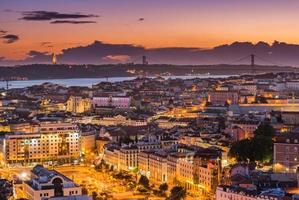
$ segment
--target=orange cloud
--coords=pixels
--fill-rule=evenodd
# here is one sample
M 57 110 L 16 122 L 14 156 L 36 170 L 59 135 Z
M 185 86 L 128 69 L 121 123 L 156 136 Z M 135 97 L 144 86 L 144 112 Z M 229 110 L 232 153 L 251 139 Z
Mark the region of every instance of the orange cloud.
M 131 57 L 127 55 L 109 55 L 102 58 L 105 60 L 116 61 L 120 62 L 124 62 L 129 61 Z

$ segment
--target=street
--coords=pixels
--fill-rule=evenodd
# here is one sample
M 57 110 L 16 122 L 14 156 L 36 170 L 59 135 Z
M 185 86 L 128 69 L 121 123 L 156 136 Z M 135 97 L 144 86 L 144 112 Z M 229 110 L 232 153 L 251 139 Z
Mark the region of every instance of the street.
M 92 166 L 61 166 L 53 168 L 68 177 L 72 179 L 76 183 L 87 189 L 89 195 L 92 195 L 92 192 L 96 192 L 98 194 L 105 193 L 114 199 L 144 199 L 145 197 L 144 195 L 138 194 L 133 190 L 127 187 L 125 181 L 117 179 L 115 179 L 106 172 L 99 172 L 95 170 Z M 27 167 L 17 167 L 11 168 L 0 168 L 0 177 L 5 178 L 10 180 L 18 178 L 25 180 L 29 178 L 31 168 Z M 15 191 L 18 198 L 21 198 L 25 197 L 25 193 L 19 188 L 22 186 L 18 186 Z

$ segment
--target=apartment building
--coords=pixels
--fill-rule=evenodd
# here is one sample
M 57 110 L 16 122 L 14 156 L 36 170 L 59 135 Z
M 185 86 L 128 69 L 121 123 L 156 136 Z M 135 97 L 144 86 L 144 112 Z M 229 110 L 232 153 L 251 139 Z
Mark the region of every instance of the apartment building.
M 292 90 L 299 90 L 299 81 L 287 81 L 286 84 L 286 88 Z
M 214 105 L 225 105 L 226 103 L 233 104 L 237 104 L 239 99 L 239 95 L 237 91 L 213 91 L 209 93 L 209 99 L 208 97 L 209 102 L 210 102 Z
M 218 187 L 216 191 L 216 200 L 257 200 L 258 196 L 256 191 L 240 190 L 241 189 L 237 190 L 229 187 L 222 186 L 224 187 Z
M 157 151 L 153 151 L 155 150 L 141 152 L 138 157 L 139 163 L 138 167 L 142 175 L 146 175 L 152 182 L 160 184 L 160 183 L 167 182 L 170 186 L 179 185 L 183 186 L 188 192 L 201 195 L 208 194 L 215 191 L 220 179 L 221 169 L 220 155 L 221 156 L 220 152 L 209 149 L 198 149 L 193 151 L 189 150 L 184 151 L 178 150 L 177 152 Z
M 7 163 L 29 162 L 40 162 L 57 161 L 70 162 L 80 157 L 80 139 L 81 135 L 75 124 L 69 123 L 59 122 L 43 122 L 39 123 L 38 129 L 34 132 L 30 133 L 21 133 L 15 132 L 6 134 L 3 140 L 1 140 L 1 150 Z
M 246 83 L 244 84 L 238 85 L 234 85 L 233 88 L 235 90 L 239 90 L 237 91 L 244 90 L 249 92 L 249 94 L 251 94 L 255 95 L 257 92 L 257 85 L 255 84 L 250 83 Z
M 110 165 L 114 166 L 115 169 L 120 170 L 130 170 L 137 169 L 139 166 L 139 162 L 140 162 L 139 158 L 139 154 L 143 152 L 144 151 L 156 150 L 167 149 L 171 148 L 172 145 L 177 143 L 177 140 L 173 140 L 168 138 L 163 138 L 152 135 L 145 141 L 138 141 L 137 143 L 119 146 L 119 145 L 112 144 L 108 144 L 104 146 L 104 160 Z
M 102 107 L 112 107 L 125 108 L 129 108 L 131 104 L 131 99 L 130 97 L 122 96 L 116 97 L 108 96 L 105 96 L 101 97 L 93 97 L 92 102 L 93 108 Z
M 286 194 L 281 188 L 277 188 L 261 190 L 251 190 L 243 188 L 238 187 L 226 186 L 218 186 L 216 192 L 216 200 L 278 200 L 293 199 L 297 199 L 295 195 Z
M 141 174 L 147 176 L 152 181 L 156 183 L 163 183 L 167 182 L 167 152 L 166 152 L 162 150 L 154 151 L 156 150 L 152 150 L 148 151 L 144 151 L 139 153 L 138 158 L 139 164 L 138 162 L 138 167 Z
M 273 160 L 274 170 L 275 172 L 296 173 L 296 171 L 299 165 L 299 133 L 295 132 L 297 133 L 291 133 L 282 135 L 277 137 L 275 143 L 274 141 Z

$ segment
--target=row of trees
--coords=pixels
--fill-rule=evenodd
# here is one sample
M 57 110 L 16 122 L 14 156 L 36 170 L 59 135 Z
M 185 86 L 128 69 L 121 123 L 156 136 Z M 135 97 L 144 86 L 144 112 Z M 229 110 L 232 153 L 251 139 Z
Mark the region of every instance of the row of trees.
M 273 154 L 273 138 L 275 134 L 275 130 L 274 129 L 270 124 L 269 122 L 262 122 L 255 131 L 254 133 L 254 137 L 253 138 L 241 140 L 237 142 L 233 143 L 233 144 L 230 150 L 229 155 L 234 157 L 238 160 L 236 161 L 246 162 L 250 162 L 254 163 L 258 162 L 263 163 L 269 162 L 272 160 Z
M 186 191 L 183 187 L 179 186 L 176 186 L 171 189 L 168 198 L 166 192 L 167 192 L 169 187 L 167 183 L 163 183 L 159 186 L 158 190 L 154 190 L 150 185 L 150 181 L 147 177 L 142 175 L 139 179 L 138 184 L 136 189 L 140 192 L 143 193 L 149 194 L 150 191 L 152 191 L 154 195 L 162 197 L 164 197 L 168 200 L 181 200 L 185 198 L 186 196 Z M 111 196 L 104 192 L 100 193 L 93 191 L 92 194 L 92 199 L 95 200 L 105 200 L 110 198 Z M 119 179 L 130 179 L 128 176 L 124 175 L 117 175 L 118 180 Z M 88 195 L 88 191 L 86 187 L 82 187 L 82 194 L 84 195 Z M 117 174 L 122 173 L 121 171 Z
M 171 189 L 169 197 L 168 197 L 165 199 L 172 200 L 181 200 L 185 198 L 186 196 L 186 191 L 183 187 L 179 186 L 176 186 Z M 167 183 L 163 183 L 159 186 L 159 190 L 155 190 L 153 191 L 155 195 L 166 197 L 167 195 L 166 193 L 168 189 L 168 185 Z M 142 175 L 139 180 L 138 184 L 143 186 L 144 188 L 149 189 L 150 189 L 149 180 L 147 177 Z
M 167 197 L 168 185 L 167 183 L 162 183 L 159 187 L 158 189 L 154 189 L 153 185 L 150 185 L 150 181 L 149 180 L 146 176 L 143 175 L 142 174 L 137 182 L 137 184 L 132 175 L 124 171 L 114 172 L 112 168 L 102 160 L 99 164 L 95 166 L 95 170 L 103 172 L 104 171 L 112 174 L 113 178 L 123 180 L 125 180 L 130 189 L 135 189 L 140 192 L 146 194 L 150 194 L 151 192 L 155 195 L 157 196 L 164 197 L 167 199 L 172 200 L 180 200 L 186 197 L 186 191 L 183 187 L 177 186 L 173 187 L 170 191 L 169 197 Z M 93 200 L 102 200 L 107 199 L 107 194 L 103 193 L 97 194 L 99 193 L 93 192 L 92 194 Z M 88 194 L 87 188 L 83 187 L 82 189 L 82 193 L 84 194 Z

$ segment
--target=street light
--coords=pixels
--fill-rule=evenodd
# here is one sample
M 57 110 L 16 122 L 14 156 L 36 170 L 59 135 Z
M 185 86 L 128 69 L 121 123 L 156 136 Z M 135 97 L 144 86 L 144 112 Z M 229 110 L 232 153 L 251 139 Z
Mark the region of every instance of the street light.
M 28 174 L 26 172 L 22 172 L 19 177 L 21 177 L 19 178 L 23 181 L 27 179 L 28 179 Z

